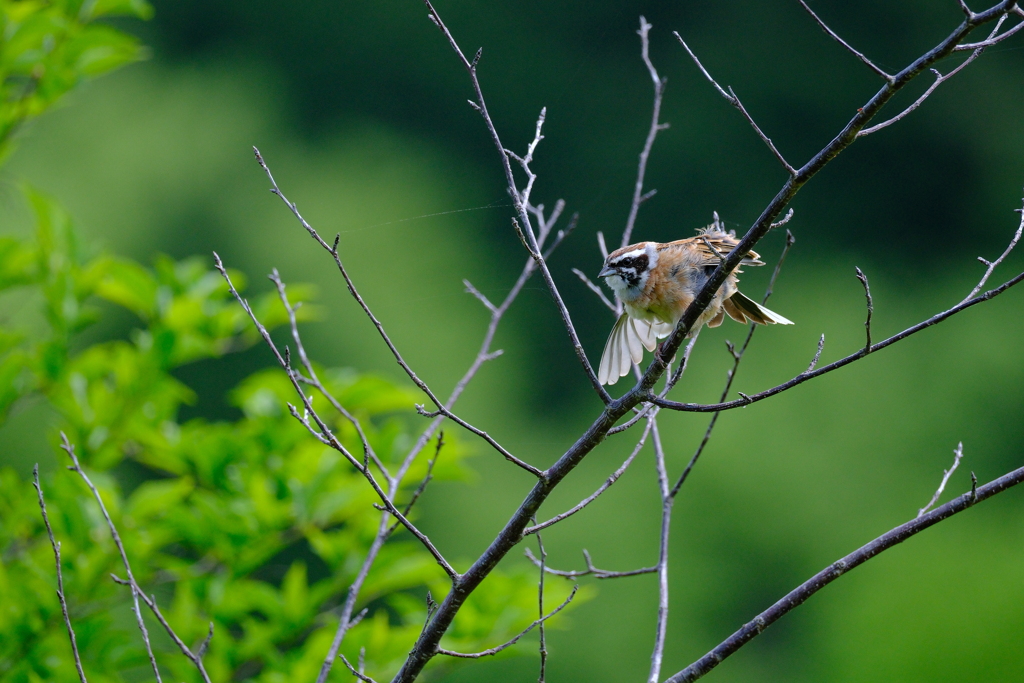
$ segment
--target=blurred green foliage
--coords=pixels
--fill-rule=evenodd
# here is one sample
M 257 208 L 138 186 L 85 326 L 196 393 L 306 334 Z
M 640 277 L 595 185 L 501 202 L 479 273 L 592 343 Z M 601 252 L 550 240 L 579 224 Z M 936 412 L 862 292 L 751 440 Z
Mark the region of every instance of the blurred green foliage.
M 46 333 L 3 326 L 2 388 L 5 414 L 36 394 L 50 405 L 100 487 L 142 586 L 155 587 L 171 623 L 187 644 L 201 641 L 211 620 L 217 630 L 205 662 L 215 680 L 293 681 L 315 677 L 337 625 L 331 615 L 344 597 L 377 530 L 376 495 L 341 455 L 318 442 L 283 407 L 295 398 L 289 381 L 276 369 L 261 370 L 243 381 L 230 396 L 244 416 L 235 422 L 176 421 L 177 412 L 194 394 L 169 373 L 183 364 L 240 350 L 260 340 L 244 311 L 237 305 L 220 275 L 195 258 L 179 262 L 160 256 L 152 269 L 115 257 L 82 258 L 68 217 L 51 199 L 28 189 L 39 222 L 35 240 L 0 240 L 2 287 L 43 305 Z M 0 681 L 68 680 L 74 674 L 54 589 L 52 557 L 32 488 L 11 468 L 0 469 L 0 516 L 4 520 L 0 577 Z M 58 468 L 43 483 L 56 536 L 62 545 L 65 588 L 86 669 L 92 680 L 131 680 L 131 671 L 147 665 L 140 637 L 122 617 L 129 594 L 107 575 L 124 572 L 101 515 L 77 477 Z M 381 552 L 359 599 L 372 613 L 347 636 L 343 649 L 354 661 L 361 646 L 367 646 L 367 670 L 378 673 L 398 668 L 425 618 L 424 587 L 443 597 L 448 580 L 418 542 L 398 539 Z M 328 390 L 364 424 L 373 449 L 388 463 L 398 465 L 412 444 L 415 395 L 383 379 L 344 370 L 322 370 Z M 536 575 L 519 573 L 496 576 L 461 615 L 449 637 L 450 647 L 475 650 L 509 637 L 535 618 Z M 72 338 L 99 315 L 95 300 L 118 304 L 134 313 L 141 324 L 129 340 L 112 340 L 73 350 Z M 199 680 L 189 664 L 152 623 L 164 665 L 176 680 Z M 312 402 L 350 450 L 361 450 L 354 428 L 319 395 Z M 458 440 L 445 445 L 433 474 L 440 480 L 466 477 Z M 255 299 L 253 310 L 270 330 L 288 320 L 274 291 Z M 411 469 L 398 499 L 406 499 L 427 470 L 423 457 Z M 310 288 L 292 284 L 292 301 L 308 300 Z M 557 584 L 551 596 L 565 597 L 564 585 Z M 301 308 L 303 319 L 316 311 L 309 305 Z M 348 678 L 339 665 L 335 680 Z
M 2 0 L 0 7 L 0 162 L 9 153 L 11 139 L 23 123 L 41 114 L 82 81 L 105 73 L 141 58 L 146 53 L 137 38 L 96 20 L 121 14 L 147 19 L 153 12 L 147 0 Z
M 202 641 L 211 622 L 217 631 L 204 661 L 214 680 L 280 682 L 315 678 L 337 626 L 335 614 L 363 561 L 379 525 L 374 492 L 341 455 L 317 442 L 284 408 L 294 398 L 292 386 L 278 369 L 257 370 L 231 391 L 229 400 L 241 416 L 233 421 L 179 420 L 179 413 L 197 397 L 174 373 L 187 365 L 244 350 L 262 340 L 220 275 L 200 258 L 157 257 L 152 266 L 83 248 L 68 213 L 50 197 L 25 184 L 21 189 L 35 219 L 32 237 L 0 236 L 0 429 L 17 412 L 42 405 L 73 444 L 96 482 L 120 532 L 139 583 L 152 590 L 177 634 L 190 645 Z M 91 20 L 116 13 L 149 16 L 145 2 L 4 2 L 4 99 L 0 104 L 3 145 L 20 124 L 41 113 L 78 82 L 138 58 L 142 52 L 134 38 Z M 86 672 L 95 681 L 136 680 L 149 667 L 141 638 L 127 613 L 130 593 L 109 578 L 124 571 L 101 512 L 76 474 L 46 466 L 43 485 L 56 538 L 61 545 L 65 592 Z M 44 532 L 36 495 L 24 473 L 0 460 L 0 681 L 15 683 L 76 678 L 56 593 L 52 550 Z M 381 551 L 358 599 L 370 614 L 349 633 L 342 649 L 354 662 L 365 645 L 367 670 L 380 675 L 398 667 L 426 617 L 425 590 L 443 597 L 448 581 L 426 550 L 401 534 Z M 327 388 L 361 423 L 375 451 L 386 463 L 400 462 L 412 444 L 418 418 L 411 409 L 417 396 L 385 379 L 348 370 L 320 368 Z M 517 571 L 497 575 L 462 613 L 447 646 L 472 651 L 506 639 L 536 618 L 536 573 Z M 198 675 L 156 623 L 146 616 L 162 669 L 175 680 L 198 680 Z M 465 450 L 449 435 L 433 474 L 440 481 L 466 478 Z M 120 309 L 135 321 L 127 337 L 88 341 L 82 334 Z M 350 450 L 361 450 L 354 428 L 318 394 L 312 404 Z M 271 331 L 289 319 L 275 292 L 266 292 L 251 303 L 255 314 Z M 396 499 L 406 500 L 427 471 L 423 456 L 411 468 Z M 288 288 L 292 303 L 310 300 L 315 288 L 295 283 Z M 56 447 L 56 430 L 44 420 L 38 427 Z M 299 321 L 316 318 L 317 306 L 301 307 Z M 559 584 L 550 594 L 559 601 L 568 591 Z M 339 663 L 331 680 L 349 678 Z M 233 272 L 236 287 L 244 287 L 244 275 Z

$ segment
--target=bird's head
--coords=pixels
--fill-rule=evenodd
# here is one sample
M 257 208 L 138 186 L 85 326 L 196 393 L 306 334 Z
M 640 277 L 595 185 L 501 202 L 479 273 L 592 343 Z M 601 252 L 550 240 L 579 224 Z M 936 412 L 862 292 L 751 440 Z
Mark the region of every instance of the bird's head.
M 603 269 L 598 273 L 599 277 L 605 278 L 607 284 L 620 298 L 627 301 L 639 297 L 646 285 L 651 271 L 657 264 L 658 254 L 654 242 L 643 242 L 622 248 L 611 253 L 606 260 Z

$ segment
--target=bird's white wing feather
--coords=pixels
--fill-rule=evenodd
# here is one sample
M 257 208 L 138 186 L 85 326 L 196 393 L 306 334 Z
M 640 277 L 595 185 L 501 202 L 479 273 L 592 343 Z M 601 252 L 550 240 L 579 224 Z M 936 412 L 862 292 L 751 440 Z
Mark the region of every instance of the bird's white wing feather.
M 632 362 L 639 363 L 643 360 L 643 349 L 654 350 L 657 344 L 657 339 L 667 336 L 672 332 L 672 326 L 664 323 L 652 323 L 631 318 L 628 314 L 623 313 L 613 327 L 605 346 L 599 367 L 598 377 L 601 384 L 614 385 L 619 378 L 628 374 Z

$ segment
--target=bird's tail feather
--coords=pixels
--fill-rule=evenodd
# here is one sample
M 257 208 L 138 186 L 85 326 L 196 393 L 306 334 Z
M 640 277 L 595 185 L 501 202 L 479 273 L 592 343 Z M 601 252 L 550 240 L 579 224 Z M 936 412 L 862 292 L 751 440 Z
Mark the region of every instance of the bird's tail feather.
M 786 318 L 755 302 L 738 291 L 724 301 L 723 308 L 730 317 L 740 323 L 753 322 L 760 324 L 775 324 L 790 325 L 795 324 Z

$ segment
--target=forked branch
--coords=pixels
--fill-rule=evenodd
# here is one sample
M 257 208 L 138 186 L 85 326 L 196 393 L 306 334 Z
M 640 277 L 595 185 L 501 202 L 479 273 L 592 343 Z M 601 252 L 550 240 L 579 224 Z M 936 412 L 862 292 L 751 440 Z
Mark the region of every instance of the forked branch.
M 950 478 L 959 465 L 963 455 L 963 444 L 960 442 L 954 452 L 954 461 L 952 465 L 948 470 L 944 470 L 942 479 L 939 486 L 927 505 L 920 509 L 917 516 L 919 518 L 922 516 L 937 503 L 947 484 Z
M 189 659 L 197 669 L 205 683 L 211 683 L 202 661 L 202 656 L 192 652 L 176 633 L 161 613 L 155 601 L 144 593 L 136 581 L 122 541 L 119 534 L 98 490 L 81 466 L 73 446 L 61 431 L 61 447 L 67 454 L 73 463 L 69 468 L 80 476 L 92 493 L 98 505 L 119 554 L 128 580 L 123 580 L 111 574 L 114 581 L 130 588 L 133 600 L 133 611 L 144 642 L 152 669 L 158 683 L 162 680 L 155 658 L 147 629 L 143 620 L 139 602 L 141 598 L 185 657 Z
M 868 308 L 868 314 L 865 325 L 869 344 L 856 352 L 823 367 L 814 369 L 824 344 L 824 334 L 820 339 L 817 351 L 808 369 L 787 382 L 756 394 L 745 395 L 739 400 L 714 404 L 703 404 L 681 403 L 667 400 L 662 396 L 648 393 L 643 399 L 661 407 L 684 412 L 714 412 L 742 407 L 770 397 L 799 385 L 806 381 L 838 369 L 947 319 L 971 307 L 992 299 L 1024 281 L 1024 271 L 999 286 L 981 294 L 976 294 L 987 281 L 995 267 L 1005 260 L 1024 232 L 1024 210 L 1020 210 L 1021 221 L 1008 247 L 995 262 L 982 261 L 989 267 L 969 297 L 955 306 L 878 343 L 870 344 L 870 326 L 873 304 L 866 278 L 862 279 L 863 273 L 858 269 L 858 276 L 865 288 L 865 295 Z
M 586 570 L 557 570 L 545 565 L 543 568 L 546 573 L 565 578 L 576 578 L 584 576 L 593 576 L 598 579 L 605 579 L 620 578 L 652 573 L 658 570 L 658 566 L 646 567 L 634 570 L 622 571 L 616 571 L 600 569 L 594 565 L 588 551 L 585 548 L 582 552 L 587 568 Z M 524 553 L 528 559 L 538 567 L 542 567 L 542 562 L 527 548 Z
M 578 590 L 578 586 L 574 586 L 569 596 L 557 607 L 549 613 L 539 618 L 533 622 L 526 628 L 508 641 L 498 646 L 476 653 L 462 653 L 441 648 L 436 651 L 441 654 L 458 658 L 466 658 L 475 659 L 494 655 L 517 643 L 520 639 L 534 628 L 548 620 L 567 606 L 575 596 Z

